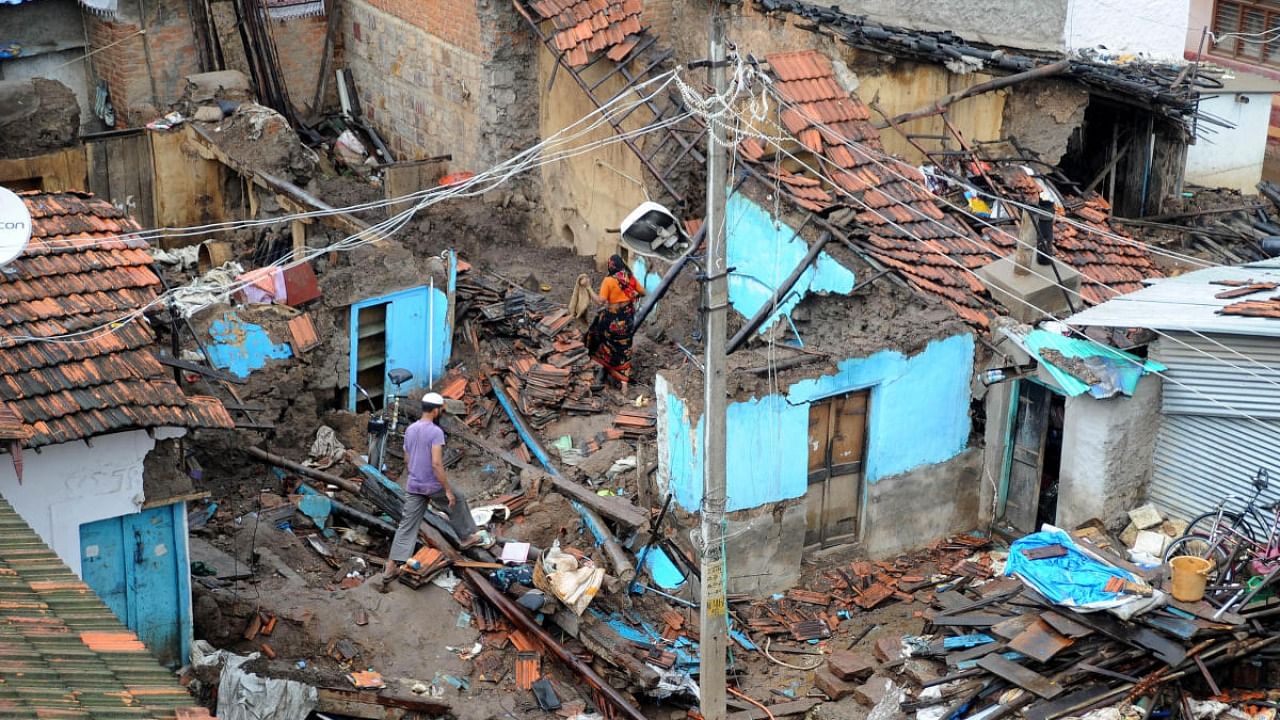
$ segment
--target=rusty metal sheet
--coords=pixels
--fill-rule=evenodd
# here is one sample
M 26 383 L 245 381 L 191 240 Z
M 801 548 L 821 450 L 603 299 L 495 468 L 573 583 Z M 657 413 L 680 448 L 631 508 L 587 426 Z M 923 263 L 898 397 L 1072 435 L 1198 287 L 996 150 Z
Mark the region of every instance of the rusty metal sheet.
M 1073 640 L 1058 633 L 1046 622 L 1042 619 L 1037 619 L 1028 626 L 1025 630 L 1010 641 L 1008 647 L 1040 662 L 1047 662 L 1058 653 L 1073 644 Z
M 982 658 L 977 663 L 979 667 L 1028 691 L 1044 699 L 1052 699 L 1063 692 L 1063 687 L 1042 675 L 1019 665 L 999 655 L 993 654 Z
M 1005 640 L 1011 640 L 1018 636 L 1037 620 L 1037 615 L 1033 613 L 1026 613 L 1021 615 L 1011 618 L 992 626 L 991 630 L 993 634 Z
M 1093 630 L 1073 620 L 1065 615 L 1055 612 L 1046 612 L 1041 615 L 1040 619 L 1046 622 L 1051 627 L 1058 632 L 1071 638 L 1079 638 L 1087 636 L 1093 633 Z

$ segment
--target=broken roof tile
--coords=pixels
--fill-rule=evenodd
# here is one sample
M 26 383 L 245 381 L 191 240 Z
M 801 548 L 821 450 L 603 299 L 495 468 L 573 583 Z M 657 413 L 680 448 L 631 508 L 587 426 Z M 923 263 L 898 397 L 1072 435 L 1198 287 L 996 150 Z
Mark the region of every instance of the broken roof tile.
M 165 426 L 230 428 L 234 423 L 218 401 L 194 406 L 149 350 L 155 338 L 147 324 L 131 314 L 154 300 L 160 281 L 151 269 L 151 257 L 139 240 L 96 242 L 105 237 L 139 231 L 139 226 L 109 203 L 81 193 L 27 194 L 21 196 L 33 216 L 33 241 L 10 266 L 14 275 L 0 282 L 0 400 L 23 420 L 30 434 L 25 444 L 35 447 L 129 429 Z M 32 339 L 82 331 L 72 342 L 50 342 Z
M 804 172 L 771 175 L 783 181 L 785 191 L 798 206 L 820 213 L 839 203 L 854 209 L 853 222 L 874 230 L 863 242 L 870 256 L 893 268 L 918 291 L 940 297 L 970 324 L 985 330 L 994 304 L 974 271 L 1011 252 L 1015 241 L 1005 231 L 986 230 L 980 236 L 924 187 L 924 177 L 916 167 L 886 156 L 878 131 L 870 122 L 869 108 L 841 86 L 831 61 L 818 51 L 809 50 L 768 55 L 766 59 L 784 103 L 780 116 L 781 124 L 803 147 L 821 158 L 824 174 L 836 183 L 826 200 L 801 192 L 803 179 L 822 187 L 822 181 Z M 1099 196 L 1089 195 L 1072 211 L 1074 226 L 1064 217 L 1056 226 L 1060 257 L 1088 276 L 1081 292 L 1090 303 L 1140 287 L 1143 278 L 1160 276 L 1144 250 L 1123 240 L 1124 233 L 1109 225 L 1106 203 Z M 1038 184 L 1024 169 L 983 162 L 984 172 L 1008 171 L 1000 176 L 1016 194 L 1027 194 L 1030 201 L 1041 192 Z M 766 151 L 761 147 L 742 152 L 747 162 L 760 162 Z
M 553 46 L 564 54 L 564 60 L 570 67 L 581 67 L 588 64 L 593 54 L 603 52 L 614 63 L 624 61 L 639 42 L 644 29 L 641 19 L 643 8 L 642 0 L 539 0 L 526 4 L 540 17 L 551 22 L 553 30 L 551 34 Z

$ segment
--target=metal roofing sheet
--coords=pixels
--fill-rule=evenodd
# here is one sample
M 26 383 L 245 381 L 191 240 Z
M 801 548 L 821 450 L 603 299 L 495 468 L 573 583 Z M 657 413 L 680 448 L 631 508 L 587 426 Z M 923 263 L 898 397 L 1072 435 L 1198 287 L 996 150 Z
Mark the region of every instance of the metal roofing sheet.
M 1240 300 L 1213 297 L 1229 288 L 1214 281 L 1280 281 L 1280 266 L 1274 260 L 1240 266 L 1212 267 L 1156 281 L 1148 287 L 1110 300 L 1071 316 L 1067 321 L 1071 325 L 1144 328 L 1164 330 L 1280 337 L 1280 322 L 1276 319 L 1218 314 L 1221 309 Z
M 1277 338 L 1218 334 L 1196 335 L 1174 331 L 1152 345 L 1152 356 L 1168 366 L 1167 381 L 1163 388 L 1162 409 L 1164 413 L 1280 419 L 1280 342 Z
M 1275 474 L 1280 467 L 1280 445 L 1275 441 L 1280 434 L 1280 421 L 1264 421 L 1260 424 L 1243 418 L 1208 417 L 1191 415 L 1164 415 L 1154 457 L 1150 498 L 1162 510 L 1187 520 L 1212 509 L 1228 495 L 1251 496 L 1253 491 L 1250 480 L 1261 466 Z M 1280 489 L 1274 485 L 1263 497 L 1265 503 L 1280 498 Z M 1241 508 L 1242 502 L 1229 502 L 1230 507 Z

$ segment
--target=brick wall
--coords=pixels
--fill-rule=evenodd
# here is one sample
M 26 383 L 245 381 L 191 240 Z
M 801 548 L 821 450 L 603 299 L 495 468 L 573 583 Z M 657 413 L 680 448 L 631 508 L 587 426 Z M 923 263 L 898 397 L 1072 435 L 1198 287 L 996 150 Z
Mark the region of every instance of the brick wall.
M 321 16 L 270 22 L 270 30 L 276 46 L 282 74 L 293 105 L 298 110 L 308 110 L 313 102 L 323 56 L 327 17 Z M 326 87 L 332 89 L 332 76 Z M 338 66 L 330 64 L 331 71 Z
M 123 7 L 117 19 L 107 19 L 85 12 L 94 76 L 107 82 L 116 112 L 118 128 L 142 125 L 164 113 L 185 89 L 185 77 L 200 70 L 186 3 L 181 0 L 143 0 L 144 19 L 135 8 Z M 138 33 L 145 27 L 145 35 Z
M 399 160 L 410 160 L 452 153 L 454 170 L 483 170 L 535 142 L 538 94 L 534 43 L 508 0 L 351 0 L 344 6 L 343 27 L 344 57 L 354 76 L 362 106 Z

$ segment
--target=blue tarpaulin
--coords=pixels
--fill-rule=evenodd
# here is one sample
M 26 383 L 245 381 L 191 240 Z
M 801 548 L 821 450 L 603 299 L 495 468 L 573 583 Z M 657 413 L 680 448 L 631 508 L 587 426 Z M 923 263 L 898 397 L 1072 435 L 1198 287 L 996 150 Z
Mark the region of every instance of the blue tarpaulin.
M 1052 602 L 1065 606 L 1086 609 L 1104 609 L 1125 604 L 1133 600 L 1133 596 L 1105 591 L 1105 585 L 1114 578 L 1132 582 L 1136 580 L 1130 573 L 1103 563 L 1082 552 L 1066 532 L 1059 529 L 1049 529 L 1027 535 L 1011 544 L 1005 573 L 1009 576 L 1016 576 Z M 1023 552 L 1052 545 L 1062 545 L 1068 554 L 1058 557 L 1030 560 Z

